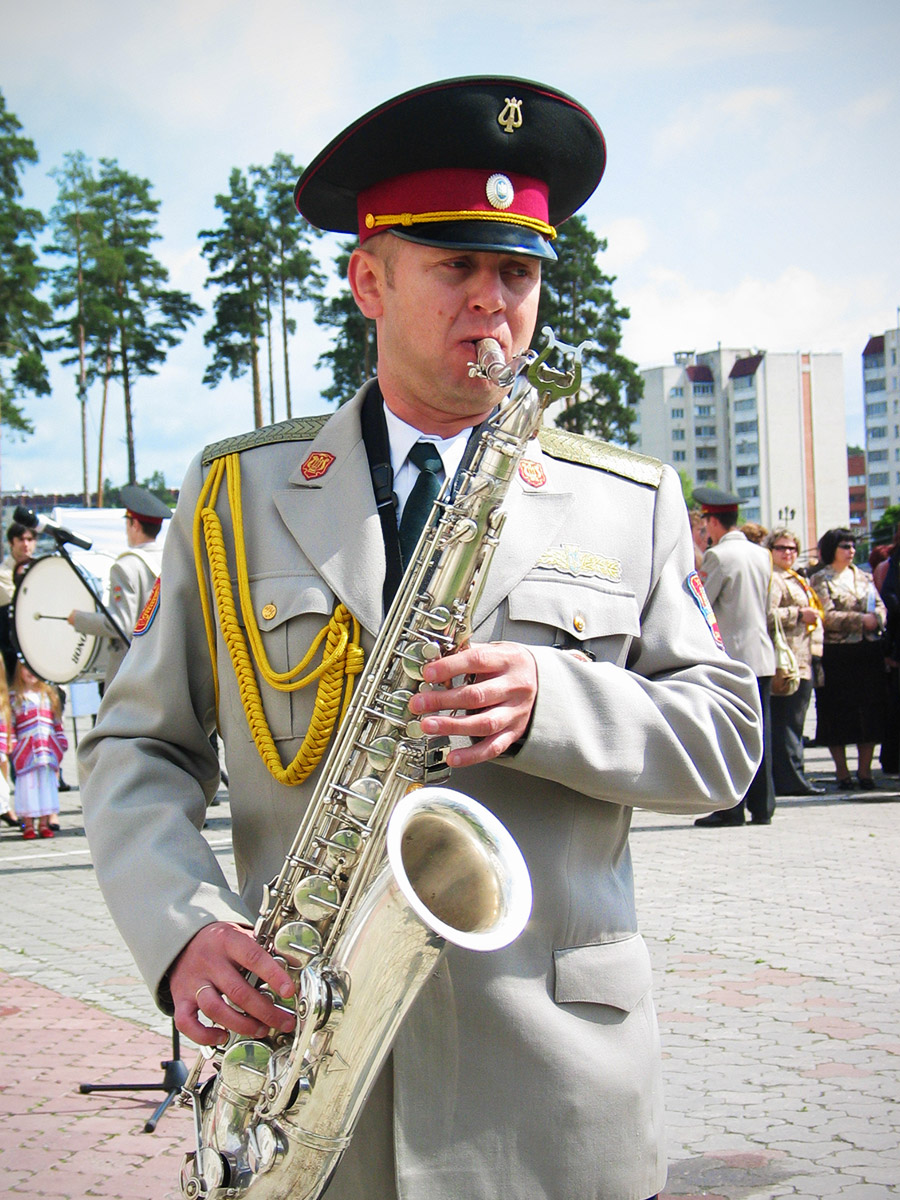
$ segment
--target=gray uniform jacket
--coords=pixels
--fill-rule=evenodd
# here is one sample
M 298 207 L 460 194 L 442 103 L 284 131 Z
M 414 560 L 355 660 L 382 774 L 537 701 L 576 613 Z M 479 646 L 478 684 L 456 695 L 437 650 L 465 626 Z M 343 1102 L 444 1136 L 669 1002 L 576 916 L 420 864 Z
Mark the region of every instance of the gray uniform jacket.
M 630 454 L 619 471 L 598 469 L 551 456 L 535 440 L 527 452 L 534 484 L 517 475 L 508 498 L 508 518 L 476 618 L 475 640 L 515 640 L 528 645 L 538 665 L 539 689 L 528 736 L 516 756 L 453 773 L 451 785 L 476 797 L 505 822 L 528 861 L 534 890 L 533 916 L 519 940 L 490 955 L 451 949 L 415 1004 L 394 1045 L 392 1077 L 370 1102 L 329 1193 L 331 1197 L 401 1197 L 406 1200 L 644 1199 L 660 1188 L 666 1175 L 658 1040 L 648 952 L 637 930 L 628 836 L 632 805 L 683 814 L 728 808 L 743 795 L 761 756 L 759 705 L 753 674 L 720 650 L 685 581 L 695 564 L 679 478 L 667 467 L 656 485 L 631 478 Z M 189 470 L 165 548 L 159 609 L 146 634 L 137 638 L 81 749 L 82 797 L 94 863 L 107 901 L 149 984 L 167 1005 L 165 971 L 192 934 L 215 919 L 250 921 L 291 843 L 313 782 L 289 790 L 271 779 L 253 747 L 227 656 L 219 644 L 220 700 L 240 898 L 230 889 L 201 830 L 219 770 L 207 738 L 215 720 L 212 681 L 193 562 L 191 524 L 204 471 L 199 458 Z M 241 454 L 244 521 L 253 602 L 273 669 L 298 662 L 340 598 L 361 619 L 367 651 L 382 620 L 383 544 L 359 424 L 361 394 L 334 414 L 311 443 L 283 440 Z M 286 762 L 308 726 L 312 696 L 305 692 L 266 694 L 265 711 Z M 335 456 L 325 475 L 307 481 L 300 467 L 313 450 Z M 379 1128 L 390 1152 L 383 1161 L 373 1140 Z M 582 647 L 595 661 L 556 647 Z
M 162 558 L 162 546 L 147 542 L 139 547 L 128 549 L 118 557 L 110 570 L 108 608 L 122 630 L 130 636 L 148 600 L 154 584 L 160 573 Z M 110 683 L 118 671 L 128 649 L 104 614 L 100 611 L 90 612 L 77 612 L 73 625 L 77 631 L 109 639 L 106 673 L 106 685 Z
M 720 631 L 728 653 L 734 658 L 749 665 L 757 677 L 773 676 L 775 669 L 775 654 L 767 623 L 769 583 L 772 575 L 772 559 L 768 550 L 748 540 L 742 532 L 732 529 L 722 537 L 717 545 L 708 549 L 703 558 L 700 568 L 708 597 L 715 611 Z

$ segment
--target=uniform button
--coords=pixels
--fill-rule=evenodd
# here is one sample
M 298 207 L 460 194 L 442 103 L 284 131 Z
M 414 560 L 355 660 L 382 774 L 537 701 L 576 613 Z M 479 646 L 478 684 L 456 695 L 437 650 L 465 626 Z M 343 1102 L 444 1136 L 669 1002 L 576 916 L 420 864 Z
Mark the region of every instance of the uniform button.
M 582 613 L 577 613 L 573 619 L 573 627 L 576 632 L 583 632 L 585 627 L 585 619 Z
M 261 614 L 264 620 L 268 621 L 273 619 L 277 614 L 277 608 L 275 604 L 271 603 L 268 603 L 263 606 Z

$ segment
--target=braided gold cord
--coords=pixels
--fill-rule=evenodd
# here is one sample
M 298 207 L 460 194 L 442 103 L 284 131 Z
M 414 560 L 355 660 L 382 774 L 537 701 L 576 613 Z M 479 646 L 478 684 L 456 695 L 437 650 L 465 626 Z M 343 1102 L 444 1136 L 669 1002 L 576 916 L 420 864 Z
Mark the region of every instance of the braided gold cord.
M 201 598 L 212 660 L 215 665 L 215 634 L 203 579 L 200 545 L 202 531 L 219 625 L 231 660 L 248 725 L 262 761 L 275 780 L 290 787 L 303 782 L 320 763 L 337 720 L 342 717 L 351 698 L 354 677 L 361 672 L 363 664 L 359 623 L 340 602 L 301 663 L 285 672 L 275 672 L 269 663 L 252 607 L 243 531 L 239 455 L 235 453 L 215 462 L 200 497 L 195 516 L 195 556 L 201 588 Z M 253 662 L 265 683 L 280 691 L 293 691 L 319 680 L 312 716 L 301 746 L 290 764 L 283 766 L 267 721 Z M 215 506 L 224 472 L 235 531 L 235 553 L 242 615 L 250 642 L 250 649 L 239 621 L 230 579 L 224 534 Z M 324 640 L 325 644 L 321 664 L 302 678 L 296 678 L 308 665 Z M 216 701 L 218 709 L 218 683 L 216 679 Z

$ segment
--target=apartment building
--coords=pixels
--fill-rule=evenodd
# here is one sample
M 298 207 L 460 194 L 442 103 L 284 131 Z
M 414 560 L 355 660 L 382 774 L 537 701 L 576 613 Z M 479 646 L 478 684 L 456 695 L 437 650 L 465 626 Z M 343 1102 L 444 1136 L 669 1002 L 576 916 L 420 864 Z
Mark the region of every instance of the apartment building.
M 869 338 L 862 355 L 863 387 L 867 472 L 868 520 L 870 526 L 877 522 L 887 508 L 900 503 L 900 367 L 897 362 L 900 351 L 900 327 Z
M 866 487 L 867 477 L 865 453 L 852 453 L 848 452 L 849 515 L 850 519 L 849 527 L 860 534 L 864 534 L 868 529 L 868 503 Z
M 841 354 L 800 352 L 782 353 L 720 347 L 712 351 L 676 353 L 673 364 L 641 370 L 645 386 L 633 428 L 639 439 L 635 448 L 662 459 L 687 473 L 696 485 L 717 486 L 741 496 L 743 518 L 771 527 L 782 522 L 793 526 L 806 547 L 813 546 L 824 529 L 848 522 L 849 514 L 844 395 Z

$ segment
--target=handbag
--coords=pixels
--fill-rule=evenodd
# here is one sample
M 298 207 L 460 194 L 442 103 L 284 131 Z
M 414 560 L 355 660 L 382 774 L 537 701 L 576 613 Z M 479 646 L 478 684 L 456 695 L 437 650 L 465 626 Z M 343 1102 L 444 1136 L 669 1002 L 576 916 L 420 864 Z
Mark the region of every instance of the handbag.
M 800 673 L 797 659 L 785 636 L 778 608 L 773 610 L 773 622 L 774 630 L 772 639 L 775 648 L 776 668 L 771 685 L 771 694 L 778 696 L 790 696 L 796 692 L 800 683 Z

